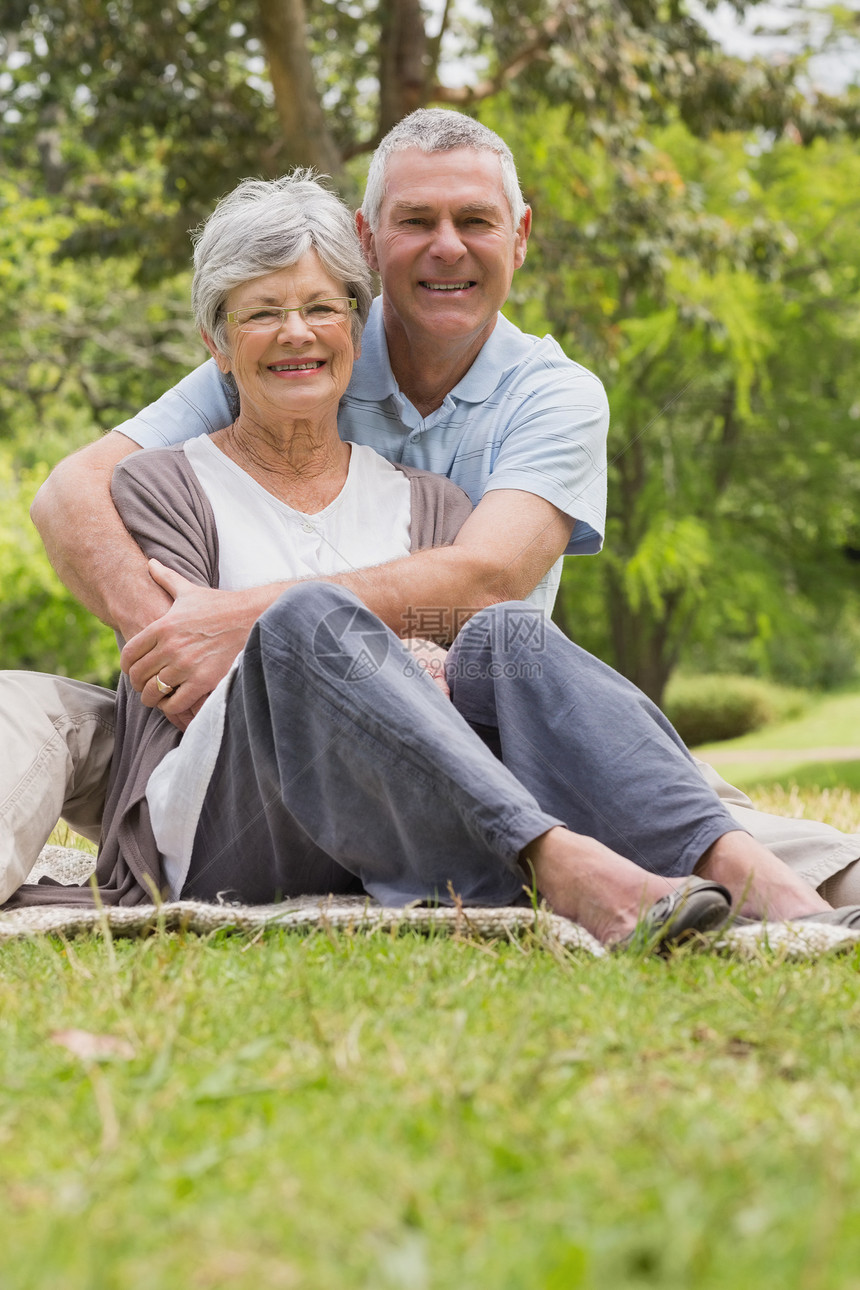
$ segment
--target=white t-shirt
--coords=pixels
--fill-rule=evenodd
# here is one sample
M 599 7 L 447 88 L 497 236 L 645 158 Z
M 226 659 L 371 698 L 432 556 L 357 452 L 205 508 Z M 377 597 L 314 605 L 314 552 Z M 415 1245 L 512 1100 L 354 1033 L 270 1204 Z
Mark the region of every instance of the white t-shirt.
M 339 494 L 325 509 L 310 516 L 295 510 L 266 490 L 214 445 L 207 435 L 187 440 L 183 449 L 213 509 L 219 544 L 219 587 L 229 590 L 330 574 L 386 563 L 410 554 L 411 486 L 406 476 L 369 447 L 352 443 L 347 479 Z M 165 876 L 173 898 L 178 898 L 187 877 L 198 820 L 223 737 L 227 696 L 238 658 L 189 726 L 180 744 L 165 757 L 149 779 L 146 793 L 154 836 L 163 860 Z
M 219 540 L 219 587 L 230 590 L 337 573 L 377 565 L 410 554 L 410 488 L 408 478 L 369 447 L 351 444 L 347 481 L 338 496 L 321 511 L 311 515 L 300 513 L 270 493 L 204 435 L 186 441 L 183 449 L 212 506 Z

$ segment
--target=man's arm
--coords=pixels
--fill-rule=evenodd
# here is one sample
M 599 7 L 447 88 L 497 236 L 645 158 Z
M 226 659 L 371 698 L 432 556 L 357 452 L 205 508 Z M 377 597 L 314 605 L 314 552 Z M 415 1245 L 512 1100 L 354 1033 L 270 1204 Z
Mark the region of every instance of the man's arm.
M 335 576 L 330 580 L 349 586 L 399 636 L 431 636 L 449 643 L 469 614 L 492 603 L 522 599 L 529 595 L 566 548 L 574 520 L 543 499 L 525 491 L 502 489 L 487 492 L 463 525 L 453 545 L 420 552 L 403 561 Z M 434 615 L 440 628 L 432 628 Z
M 452 546 L 423 551 L 392 563 L 321 579 L 349 587 L 399 636 L 428 635 L 431 618 L 443 626 L 443 635 L 460 625 L 469 613 L 490 604 L 527 596 L 565 549 L 574 520 L 538 496 L 516 490 L 497 490 L 487 493 L 464 524 Z M 175 598 L 171 610 L 126 644 L 121 662 L 146 705 L 159 705 L 167 715 L 188 709 L 214 688 L 244 644 L 253 623 L 290 584 L 282 583 L 232 592 L 202 589 L 156 564 L 151 572 Z M 176 694 L 162 700 L 154 681 L 156 672 L 177 689 Z
M 110 495 L 111 474 L 118 461 L 139 448 L 161 447 L 229 425 L 234 413 L 217 366 L 210 358 L 149 406 L 111 432 L 60 463 L 42 487 L 30 512 L 58 575 L 78 599 L 97 616 L 129 638 L 168 609 L 172 601 L 148 574 L 146 561 L 119 518 Z
M 170 609 L 171 599 L 150 575 L 144 554 L 128 533 L 115 508 L 109 490 L 114 466 L 139 446 L 119 431 L 113 431 L 61 462 L 42 485 L 31 507 L 31 514 L 52 564 L 63 582 L 88 609 L 128 639 Z

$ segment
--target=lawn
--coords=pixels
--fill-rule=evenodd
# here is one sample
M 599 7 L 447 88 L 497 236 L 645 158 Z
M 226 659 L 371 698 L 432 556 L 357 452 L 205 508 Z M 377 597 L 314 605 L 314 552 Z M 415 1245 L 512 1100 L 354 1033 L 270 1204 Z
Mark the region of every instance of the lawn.
M 304 1290 L 576 1290 L 714 1290 L 755 1285 L 759 1290 L 860 1290 L 860 953 L 795 965 L 765 953 L 752 963 L 683 951 L 669 961 L 556 955 L 534 944 L 357 933 L 299 936 L 274 931 L 255 938 L 156 934 L 144 940 L 60 939 L 10 943 L 0 949 L 1 1290 L 217 1290 L 222 1287 Z M 764 809 L 817 816 L 847 829 L 860 825 L 860 798 L 844 788 L 800 792 L 788 784 L 758 790 L 756 800 Z
M 800 718 L 778 725 L 770 726 L 740 738 L 696 749 L 696 755 L 709 762 L 728 780 L 754 795 L 759 791 L 792 783 L 805 792 L 821 789 L 844 790 L 860 795 L 860 756 L 846 758 L 844 751 L 839 758 L 822 755 L 828 750 L 860 750 L 860 692 L 855 690 L 815 700 Z M 860 810 L 851 824 L 839 824 L 844 828 L 860 829 Z M 779 757 L 767 758 L 768 751 L 778 751 Z
M 860 691 L 851 690 L 814 699 L 801 717 L 776 725 L 771 725 L 738 739 L 708 746 L 711 750 L 719 752 L 735 749 L 810 749 L 824 747 L 860 747 Z
M 860 1285 L 860 1110 L 856 1093 L 860 1038 L 857 956 L 816 964 L 736 963 L 710 955 L 679 954 L 673 961 L 559 958 L 530 945 L 479 945 L 406 936 L 294 936 L 272 933 L 256 941 L 157 935 L 145 941 L 8 944 L 0 957 L 0 1132 L 4 1160 L 0 1216 L 2 1286 L 98 1290 L 191 1287 L 546 1288 L 801 1287 L 819 1290 Z

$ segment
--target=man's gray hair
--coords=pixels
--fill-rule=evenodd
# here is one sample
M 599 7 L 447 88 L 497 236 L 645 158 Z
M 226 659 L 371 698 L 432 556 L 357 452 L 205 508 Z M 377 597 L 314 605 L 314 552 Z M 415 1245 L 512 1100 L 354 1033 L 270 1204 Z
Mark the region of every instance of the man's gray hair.
M 207 221 L 191 234 L 194 245 L 194 272 L 191 296 L 195 322 L 221 352 L 230 354 L 224 307 L 228 292 L 255 279 L 293 265 L 313 249 L 329 276 L 343 283 L 346 294 L 357 299 L 358 307 L 350 316 L 355 344 L 359 339 L 372 302 L 372 279 L 361 251 L 350 210 L 337 196 L 319 183 L 312 169 L 300 169 L 273 181 L 246 179 L 220 201 Z
M 386 171 L 389 158 L 395 152 L 415 147 L 427 154 L 458 149 L 468 149 L 495 153 L 500 161 L 503 190 L 509 204 L 515 229 L 527 211 L 511 150 L 501 138 L 487 127 L 459 112 L 436 108 L 417 110 L 405 117 L 388 132 L 376 149 L 371 160 L 361 212 L 371 231 L 376 231 L 383 200 L 387 190 Z

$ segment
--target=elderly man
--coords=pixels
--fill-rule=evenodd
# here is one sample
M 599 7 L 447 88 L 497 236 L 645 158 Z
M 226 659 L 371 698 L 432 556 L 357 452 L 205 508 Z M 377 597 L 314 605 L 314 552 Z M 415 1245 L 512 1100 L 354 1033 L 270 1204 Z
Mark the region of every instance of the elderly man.
M 601 547 L 605 502 L 606 397 L 598 378 L 565 357 L 553 340 L 525 336 L 498 313 L 525 255 L 531 224 L 510 151 L 494 133 L 458 113 L 422 109 L 398 124 L 376 150 L 357 223 L 368 263 L 380 273 L 383 290 L 364 335 L 362 355 L 341 406 L 339 425 L 343 438 L 369 445 L 391 459 L 448 475 L 469 494 L 476 508 L 451 547 L 330 580 L 345 584 L 398 634 L 450 638 L 468 611 L 505 600 L 527 598 L 549 611 L 556 593 L 562 554 L 595 554 Z M 127 639 L 122 662 L 146 704 L 159 706 L 176 724 L 185 725 L 240 651 L 252 623 L 286 588 L 282 583 L 240 592 L 200 590 L 162 566 L 148 566 L 112 507 L 108 488 L 113 467 L 128 453 L 209 432 L 231 423 L 231 403 L 214 363 L 209 362 L 144 412 L 59 465 L 38 496 L 32 512 L 55 567 L 76 596 Z M 4 846 L 24 873 L 59 811 L 84 832 L 97 832 L 110 718 L 111 697 L 94 689 L 18 674 L 2 679 L 15 732 L 15 781 L 0 788 L 0 867 Z M 769 846 L 784 838 L 782 852 L 814 886 L 830 880 L 860 855 L 860 839 L 752 812 L 736 794 L 740 822 Z M 860 901 L 860 894 L 839 892 L 834 904 Z M 707 771 L 729 802 L 735 792 Z

